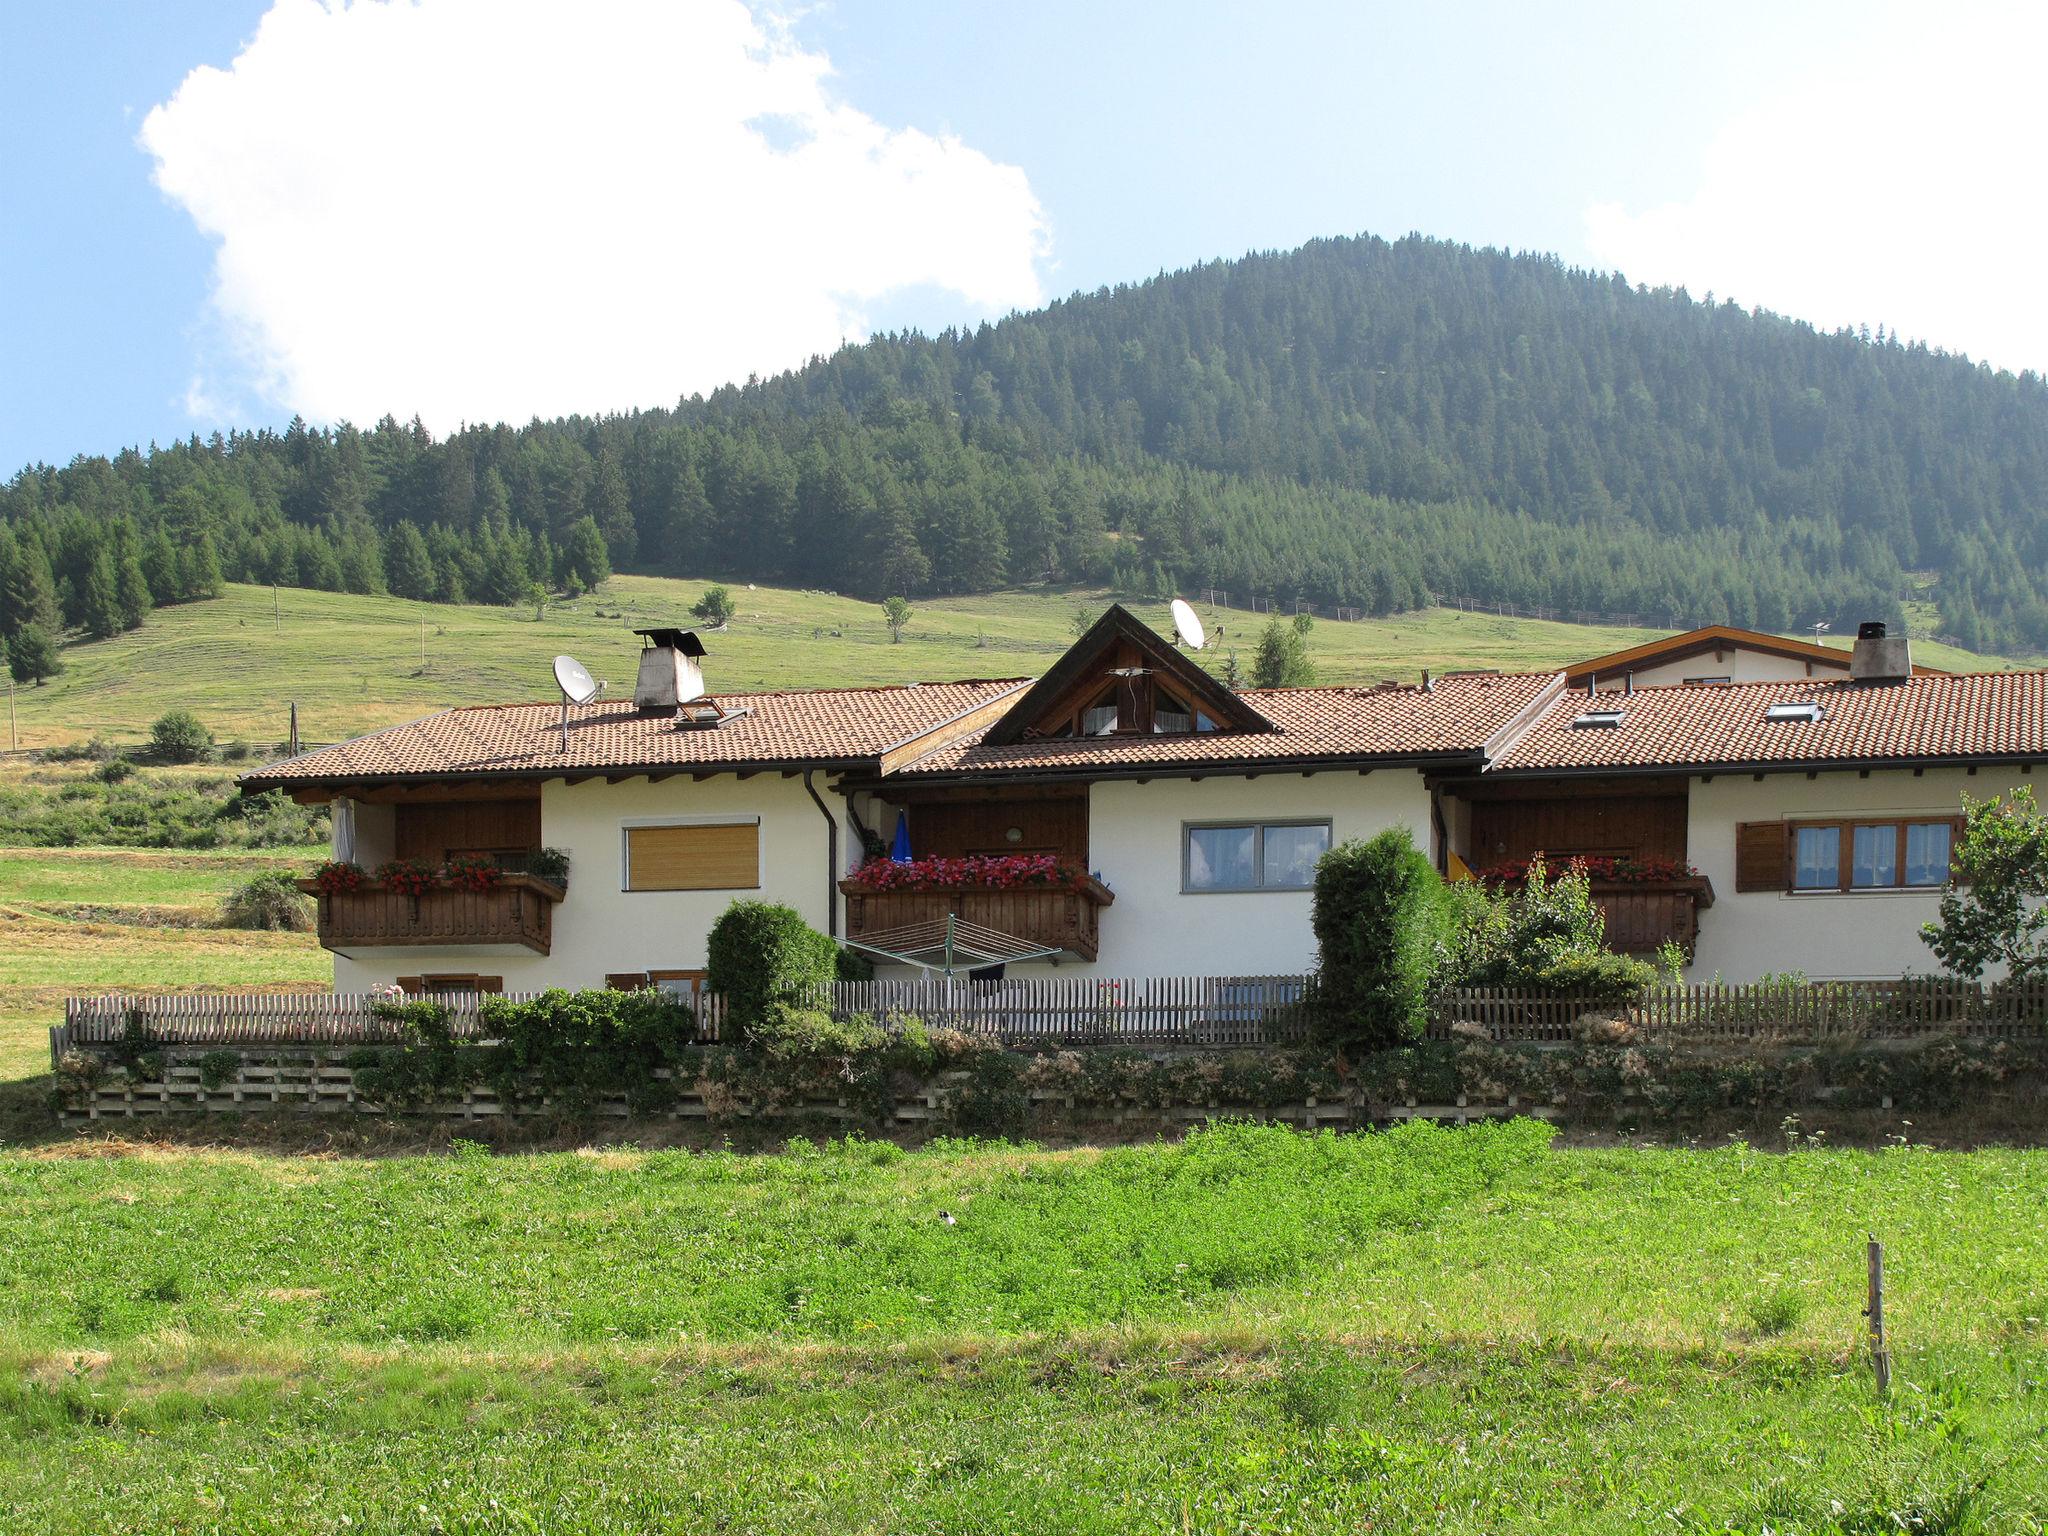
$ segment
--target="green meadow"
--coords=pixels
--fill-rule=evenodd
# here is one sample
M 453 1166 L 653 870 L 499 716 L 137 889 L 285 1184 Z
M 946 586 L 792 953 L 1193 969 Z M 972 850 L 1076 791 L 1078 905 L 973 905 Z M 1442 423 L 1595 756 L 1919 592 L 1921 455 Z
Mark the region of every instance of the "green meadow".
M 961 1144 L 798 1143 L 779 1157 L 609 1150 L 547 1155 L 309 1160 L 78 1146 L 68 1155 L 0 1155 L 0 1494 L 18 1529 L 46 1532 L 1200 1531 L 2035 1532 L 2048 1517 L 2048 1153 L 1552 1149 L 1539 1125 L 1334 1137 L 1224 1126 L 1170 1145 L 1067 1152 Z M 1878 1399 L 1862 1348 L 1863 1235 L 1888 1239 L 1897 1384 Z

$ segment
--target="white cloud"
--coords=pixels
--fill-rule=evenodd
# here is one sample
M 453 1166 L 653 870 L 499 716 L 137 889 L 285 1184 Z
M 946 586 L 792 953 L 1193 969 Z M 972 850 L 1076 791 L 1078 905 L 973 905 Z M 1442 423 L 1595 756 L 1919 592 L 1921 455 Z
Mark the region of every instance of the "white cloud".
M 2011 370 L 2048 369 L 2048 305 L 2041 302 L 2040 254 L 2048 238 L 2048 210 L 2037 185 L 2044 146 L 2038 71 L 2048 52 L 2048 7 L 1960 5 L 1875 11 L 1837 53 L 1815 58 L 1797 89 L 1764 101 L 1730 120 L 1713 139 L 1691 198 L 1633 213 L 1611 202 L 1586 211 L 1587 246 L 1595 262 L 1652 285 L 1680 285 L 1834 327 L 1877 324 Z
M 680 395 L 790 366 L 863 332 L 863 305 L 906 285 L 936 285 L 992 313 L 1037 303 L 1046 224 L 1024 174 L 954 140 L 885 126 L 834 97 L 827 58 L 801 49 L 737 0 L 427 0 L 397 4 L 278 0 L 229 69 L 196 68 L 140 129 L 159 186 L 218 244 L 213 301 L 233 376 L 196 378 L 187 400 L 198 410 L 236 392 L 322 420 L 418 413 L 432 426 L 670 403 Z

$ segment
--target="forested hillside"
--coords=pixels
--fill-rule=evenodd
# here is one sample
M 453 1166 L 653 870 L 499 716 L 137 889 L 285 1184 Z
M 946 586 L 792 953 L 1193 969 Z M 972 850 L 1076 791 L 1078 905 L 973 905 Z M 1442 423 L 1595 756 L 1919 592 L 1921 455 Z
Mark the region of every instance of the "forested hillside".
M 457 601 L 519 602 L 537 582 L 576 591 L 613 569 L 720 574 L 863 594 L 988 591 L 1054 577 L 1147 592 L 1209 588 L 1388 613 L 1451 595 L 1669 623 L 1731 621 L 1772 629 L 1887 614 L 1930 573 L 1945 632 L 1975 650 L 2040 650 L 2048 640 L 2048 388 L 1883 335 L 1819 334 L 1806 325 L 1568 270 L 1556 261 L 1416 239 L 1333 240 L 1085 295 L 969 333 L 884 337 L 785 376 L 631 416 L 474 428 L 434 441 L 418 424 L 239 434 L 25 470 L 0 490 L 0 634 L 67 624 L 100 634 L 229 579 Z

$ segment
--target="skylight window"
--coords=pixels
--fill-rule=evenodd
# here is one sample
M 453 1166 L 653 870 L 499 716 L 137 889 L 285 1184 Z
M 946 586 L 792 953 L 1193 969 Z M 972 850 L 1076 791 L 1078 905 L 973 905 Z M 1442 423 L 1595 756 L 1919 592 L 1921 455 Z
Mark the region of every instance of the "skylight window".
M 1771 722 L 1818 723 L 1823 717 L 1822 706 L 1816 701 L 1798 701 L 1770 704 L 1765 711 L 1765 720 Z
M 1618 729 L 1623 722 L 1624 710 L 1619 707 L 1588 709 L 1575 717 L 1572 723 L 1573 729 Z

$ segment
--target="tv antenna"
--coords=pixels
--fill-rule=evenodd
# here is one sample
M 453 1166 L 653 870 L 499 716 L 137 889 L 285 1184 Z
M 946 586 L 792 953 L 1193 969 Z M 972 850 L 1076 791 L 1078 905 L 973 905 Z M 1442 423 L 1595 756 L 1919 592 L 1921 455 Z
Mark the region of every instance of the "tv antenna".
M 1814 643 L 1819 644 L 1822 633 L 1831 629 L 1831 624 L 1825 621 L 1819 621 L 1811 626 L 1814 636 Z
M 1176 638 L 1190 650 L 1199 652 L 1207 641 L 1204 626 L 1192 606 L 1183 599 L 1176 598 L 1171 601 L 1170 608 Z
M 561 750 L 565 756 L 568 749 L 569 706 L 586 704 L 596 699 L 602 693 L 602 685 L 594 679 L 586 668 L 572 656 L 561 654 L 553 659 L 553 676 L 562 695 L 560 722 Z

